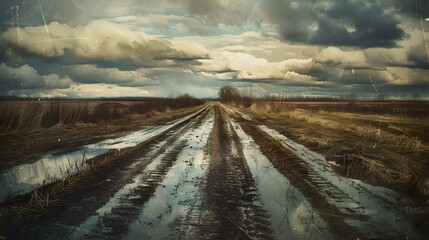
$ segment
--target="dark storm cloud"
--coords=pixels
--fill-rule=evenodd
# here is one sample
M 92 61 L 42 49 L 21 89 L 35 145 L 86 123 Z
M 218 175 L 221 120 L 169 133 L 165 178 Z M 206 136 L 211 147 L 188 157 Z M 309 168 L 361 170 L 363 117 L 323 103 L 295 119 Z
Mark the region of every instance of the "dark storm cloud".
M 422 43 L 418 45 L 412 46 L 408 49 L 406 57 L 408 61 L 412 62 L 417 67 L 428 69 L 429 69 L 429 57 L 426 52 L 425 49 L 424 43 L 422 41 Z
M 262 3 L 269 20 L 279 25 L 280 33 L 284 39 L 297 42 L 321 45 L 329 45 L 352 46 L 365 48 L 372 47 L 396 47 L 397 41 L 401 40 L 406 36 L 404 32 L 399 26 L 399 20 L 392 14 L 385 12 L 381 5 L 377 4 L 375 0 L 362 1 L 346 0 L 330 0 L 326 1 L 306 0 L 302 1 L 282 0 L 269 0 Z

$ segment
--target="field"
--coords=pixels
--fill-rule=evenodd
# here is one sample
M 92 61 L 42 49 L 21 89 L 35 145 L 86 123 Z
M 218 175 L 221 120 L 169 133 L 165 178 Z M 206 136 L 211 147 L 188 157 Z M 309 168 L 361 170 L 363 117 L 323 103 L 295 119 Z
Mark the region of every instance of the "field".
M 7 148 L 3 149 L 0 198 L 0 237 L 15 239 L 138 239 L 142 238 L 169 239 L 339 239 L 423 239 L 428 233 L 428 187 L 429 167 L 428 158 L 429 102 L 312 102 L 256 100 L 244 107 L 218 102 L 196 102 L 175 108 L 177 102 L 94 102 L 26 102 L 9 102 L 2 105 L 16 121 L 7 121 L 8 117 L 2 117 L 3 128 L 2 145 Z M 133 110 L 137 103 L 144 107 L 139 114 Z M 26 109 L 45 109 L 36 114 Z
M 92 100 L 84 101 L 64 101 L 53 100 L 39 101 L 35 100 L 29 101 L 24 100 L 16 101 L 1 101 L 0 110 L 0 148 L 3 155 L 0 161 L 0 170 L 11 166 L 31 160 L 36 155 L 60 146 L 64 148 L 82 145 L 101 140 L 114 134 L 123 133 L 141 128 L 143 126 L 157 122 L 161 123 L 188 113 L 182 109 L 197 106 L 204 103 L 185 94 L 175 99 L 158 99 L 138 101 L 124 101 L 110 100 L 96 101 Z
M 409 190 L 414 189 L 428 197 L 429 193 L 429 104 L 425 102 L 275 102 L 261 101 L 253 104 L 250 110 L 276 122 L 276 127 L 287 136 L 325 155 L 328 159 L 346 167 L 338 170 L 352 174 L 358 174 L 358 177 L 395 187 L 402 187 Z

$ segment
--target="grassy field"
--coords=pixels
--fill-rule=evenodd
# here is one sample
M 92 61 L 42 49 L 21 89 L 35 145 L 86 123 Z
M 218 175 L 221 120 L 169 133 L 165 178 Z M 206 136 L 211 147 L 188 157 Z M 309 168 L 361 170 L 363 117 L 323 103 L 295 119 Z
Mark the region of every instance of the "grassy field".
M 39 101 L 35 100 L 15 101 L 0 101 L 0 149 L 2 153 L 0 160 L 0 170 L 6 168 L 33 160 L 36 154 L 59 147 L 64 148 L 88 144 L 108 137 L 115 133 L 137 130 L 146 125 L 156 125 L 187 114 L 205 102 L 185 94 L 173 99 L 162 99 L 131 101 L 63 101 L 53 100 Z
M 81 123 L 102 123 L 118 119 L 129 119 L 139 115 L 150 114 L 156 112 L 165 112 L 171 110 L 196 106 L 202 104 L 202 101 L 185 94 L 176 98 L 168 99 L 159 99 L 139 101 L 83 101 L 75 100 L 69 101 L 49 100 L 39 101 L 35 100 L 9 101 L 1 101 L 0 108 L 0 133 L 9 132 L 32 131 L 49 128 L 58 125 L 71 125 Z
M 337 162 L 341 166 L 337 169 L 344 174 L 357 176 L 366 180 L 397 187 L 405 191 L 418 192 L 429 197 L 429 102 L 290 102 L 268 101 L 257 101 L 246 111 L 256 113 L 273 121 L 277 128 L 284 132 L 284 134 L 303 144 L 324 154 L 331 161 Z

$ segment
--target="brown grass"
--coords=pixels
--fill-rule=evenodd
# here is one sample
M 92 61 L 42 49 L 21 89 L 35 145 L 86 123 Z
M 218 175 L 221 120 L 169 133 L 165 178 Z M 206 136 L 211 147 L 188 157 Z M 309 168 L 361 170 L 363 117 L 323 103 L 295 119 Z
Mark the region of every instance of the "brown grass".
M 187 94 L 183 94 L 176 98 L 139 101 L 61 101 L 54 100 L 40 101 L 33 100 L 19 101 L 2 101 L 0 105 L 0 133 L 15 132 L 41 131 L 56 126 L 68 126 L 83 123 L 100 123 L 104 124 L 115 120 L 132 118 L 136 115 L 147 115 L 156 112 L 166 112 L 172 109 L 178 109 L 192 107 L 200 105 L 204 102 L 193 97 Z
M 423 109 L 414 102 L 383 103 L 371 102 L 347 104 L 342 102 L 314 103 L 308 103 L 264 101 L 257 101 L 248 110 L 274 120 L 279 128 L 299 142 L 324 154 L 330 158 L 339 154 L 345 159 L 338 162 L 346 168 L 344 172 L 352 171 L 361 172 L 361 176 L 368 177 L 377 182 L 389 185 L 410 186 L 417 189 L 429 198 L 429 140 L 427 134 L 429 130 L 429 109 Z M 344 153 L 339 149 L 341 145 L 348 150 Z M 428 106 L 428 102 L 422 102 L 421 105 Z
M 57 202 L 57 200 L 50 199 L 49 197 L 49 193 L 45 195 L 41 193 L 37 190 L 34 190 L 31 194 L 30 200 L 24 205 L 13 206 L 11 207 L 18 215 L 22 215 L 31 213 L 42 214 L 47 213 L 47 208 Z

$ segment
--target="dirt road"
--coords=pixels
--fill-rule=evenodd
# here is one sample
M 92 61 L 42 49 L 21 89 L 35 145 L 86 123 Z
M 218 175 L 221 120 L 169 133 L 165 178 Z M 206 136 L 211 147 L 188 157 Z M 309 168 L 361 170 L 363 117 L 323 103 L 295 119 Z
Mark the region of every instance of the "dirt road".
M 427 216 L 428 210 L 414 205 L 413 201 L 391 190 L 370 185 L 360 181 L 337 175 L 333 169 L 333 163 L 326 161 L 324 157 L 292 141 L 272 127 L 269 122 L 242 113 L 225 105 L 213 103 L 200 111 L 165 127 L 158 126 L 155 132 L 136 135 L 141 139 L 133 144 L 128 144 L 121 154 L 115 155 L 108 165 L 92 170 L 58 196 L 60 203 L 35 221 L 29 221 L 18 231 L 8 232 L 8 237 L 28 239 L 242 239 L 358 239 L 373 238 L 424 239 L 426 222 L 421 216 Z

